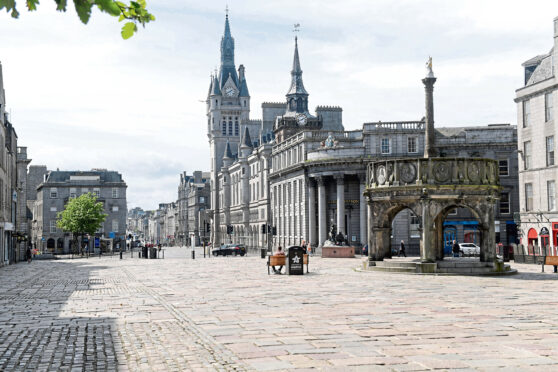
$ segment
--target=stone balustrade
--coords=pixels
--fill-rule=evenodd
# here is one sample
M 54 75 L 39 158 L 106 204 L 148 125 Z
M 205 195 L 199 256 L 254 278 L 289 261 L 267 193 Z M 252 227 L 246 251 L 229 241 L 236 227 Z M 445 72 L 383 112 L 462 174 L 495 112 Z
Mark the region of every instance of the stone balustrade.
M 418 185 L 488 185 L 499 186 L 499 177 L 497 161 L 491 159 L 477 158 L 421 158 L 419 159 L 397 159 L 372 162 L 367 165 L 367 187 L 371 188 Z

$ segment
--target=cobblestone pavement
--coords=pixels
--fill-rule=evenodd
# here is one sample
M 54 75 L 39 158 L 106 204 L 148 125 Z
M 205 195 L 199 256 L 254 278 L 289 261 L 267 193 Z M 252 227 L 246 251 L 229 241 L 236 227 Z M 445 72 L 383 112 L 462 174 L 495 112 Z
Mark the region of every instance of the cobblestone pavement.
M 204 258 L 199 249 L 194 261 L 186 248 L 167 249 L 165 260 L 109 257 L 24 263 L 0 269 L 0 370 L 112 371 L 255 370 L 376 370 L 404 371 L 437 369 L 480 370 L 558 370 L 558 277 L 549 266 L 544 274 L 535 265 L 511 265 L 522 273 L 509 277 L 419 276 L 354 271 L 362 259 L 310 259 L 310 274 L 303 277 L 268 275 L 264 260 L 258 257 L 232 257 Z

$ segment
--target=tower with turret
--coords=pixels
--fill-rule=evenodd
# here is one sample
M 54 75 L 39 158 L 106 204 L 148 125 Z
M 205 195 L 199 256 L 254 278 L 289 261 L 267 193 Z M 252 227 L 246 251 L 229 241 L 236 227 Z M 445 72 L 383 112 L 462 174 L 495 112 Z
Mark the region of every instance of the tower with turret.
M 211 161 L 211 207 L 214 211 L 213 226 L 219 226 L 219 195 L 217 181 L 219 172 L 223 164 L 223 159 L 227 142 L 233 150 L 238 148 L 241 137 L 243 123 L 249 123 L 250 97 L 245 76 L 245 67 L 241 65 L 236 69 L 234 58 L 235 50 L 235 44 L 230 29 L 228 14 L 226 16 L 224 33 L 221 40 L 220 51 L 221 57 L 219 70 L 212 74 L 207 99 L 207 133 L 210 147 Z M 215 227 L 212 231 L 214 245 L 218 243 L 218 234 L 213 234 Z

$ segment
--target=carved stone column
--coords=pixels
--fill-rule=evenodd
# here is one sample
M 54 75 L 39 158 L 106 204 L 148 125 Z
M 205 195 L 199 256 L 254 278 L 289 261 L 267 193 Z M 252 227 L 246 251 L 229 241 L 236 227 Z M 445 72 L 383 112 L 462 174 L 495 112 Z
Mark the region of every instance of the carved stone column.
M 360 182 L 359 188 L 359 192 L 360 198 L 359 202 L 360 212 L 360 241 L 363 246 L 367 243 L 367 235 L 368 237 L 367 230 L 367 207 L 366 198 L 364 195 L 366 178 L 365 174 L 358 177 Z
M 318 187 L 318 222 L 319 238 L 319 247 L 322 247 L 324 243 L 327 238 L 327 230 L 326 207 L 326 194 L 325 181 L 324 177 L 317 177 Z
M 335 178 L 337 186 L 337 233 L 341 232 L 344 235 L 348 235 L 346 230 L 345 221 L 345 208 L 344 185 L 344 175 L 336 175 Z
M 315 200 L 316 189 L 315 184 L 313 180 L 309 178 L 308 181 L 308 219 L 309 219 L 308 223 L 309 229 L 308 239 L 308 244 L 313 244 L 315 247 L 318 243 L 316 236 L 316 221 Z
M 432 76 L 433 77 L 425 77 L 422 81 L 425 86 L 425 107 L 426 111 L 425 115 L 426 125 L 425 136 L 424 157 L 427 158 L 431 157 L 435 157 L 437 153 L 435 149 L 434 117 L 433 98 L 433 88 L 436 78 Z
M 494 209 L 494 205 L 495 201 L 489 201 L 484 205 L 480 208 L 482 221 L 481 222 L 481 234 L 480 241 L 481 239 L 480 262 L 493 262 L 496 257 L 495 235 L 494 218 L 495 214 Z
M 422 231 L 421 262 L 432 263 L 436 261 L 436 240 L 434 228 L 434 222 L 432 217 L 430 213 L 430 208 L 429 203 L 424 199 L 421 204 L 422 204 Z

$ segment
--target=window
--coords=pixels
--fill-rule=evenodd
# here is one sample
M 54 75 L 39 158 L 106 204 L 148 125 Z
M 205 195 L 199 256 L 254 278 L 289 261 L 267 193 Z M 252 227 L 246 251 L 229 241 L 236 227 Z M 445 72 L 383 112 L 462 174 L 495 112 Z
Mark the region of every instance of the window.
M 552 136 L 548 136 L 550 137 L 546 137 L 546 166 L 550 166 L 554 165 L 554 137 Z
M 229 118 L 228 127 L 228 136 L 233 135 L 233 123 L 231 119 L 232 118 Z
M 505 160 L 500 160 L 498 161 L 499 167 L 499 175 L 502 176 L 508 176 L 509 174 L 508 161 L 507 159 Z
M 526 207 L 526 211 L 529 211 L 533 209 L 533 190 L 532 185 L 531 183 L 527 183 L 526 185 L 525 183 L 525 197 Z
M 528 99 L 527 101 L 523 101 L 523 126 L 524 128 L 529 126 L 530 124 L 530 102 Z
M 407 149 L 408 153 L 417 153 L 417 138 L 415 137 L 409 137 L 407 143 Z
M 499 204 L 500 208 L 500 214 L 509 214 L 510 212 L 510 208 L 509 193 L 507 192 L 503 192 L 500 196 L 500 200 Z
M 526 141 L 525 143 L 524 141 L 524 169 L 529 169 L 531 165 L 531 143 L 530 141 Z
M 222 127 L 222 135 L 226 135 L 227 134 L 226 129 L 226 122 L 227 121 L 223 120 Z
M 118 225 L 118 220 L 112 220 L 112 232 L 118 232 L 119 224 Z
M 455 208 L 451 210 L 448 213 L 448 215 L 452 215 L 456 216 L 458 211 L 457 208 Z
M 112 188 L 112 198 L 118 198 L 119 196 L 118 188 Z
M 235 136 L 239 136 L 239 126 L 238 119 L 239 118 L 235 117 Z
M 57 207 L 50 207 L 50 211 L 52 212 L 56 212 L 57 211 Z
M 56 221 L 57 220 L 51 220 L 50 223 L 50 233 L 55 233 L 57 232 Z
M 119 211 L 119 207 L 117 206 L 112 206 L 112 211 L 114 212 L 118 212 Z
M 556 210 L 556 200 L 555 195 L 556 197 L 555 181 L 553 180 L 551 181 L 547 181 L 547 190 L 548 210 L 552 211 Z
M 381 154 L 389 154 L 390 152 L 390 142 L 389 138 L 382 138 L 381 141 Z
M 200 198 L 199 196 L 199 202 L 201 203 L 205 203 L 205 197 L 201 196 Z
M 410 220 L 409 233 L 411 238 L 420 238 L 420 220 L 411 210 L 410 215 Z
M 552 120 L 553 118 L 553 96 L 552 92 L 550 93 L 545 94 L 545 121 L 547 122 Z
M 75 188 L 70 188 L 70 198 L 76 198 L 77 194 L 77 189 Z
M 82 194 L 85 194 L 89 192 L 89 189 L 87 188 L 82 188 Z
M 50 198 L 56 198 L 58 197 L 57 188 L 50 188 Z
M 97 198 L 101 197 L 100 196 L 100 189 L 98 188 L 94 188 L 93 191 L 93 195 Z

